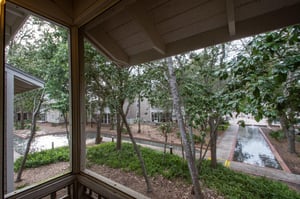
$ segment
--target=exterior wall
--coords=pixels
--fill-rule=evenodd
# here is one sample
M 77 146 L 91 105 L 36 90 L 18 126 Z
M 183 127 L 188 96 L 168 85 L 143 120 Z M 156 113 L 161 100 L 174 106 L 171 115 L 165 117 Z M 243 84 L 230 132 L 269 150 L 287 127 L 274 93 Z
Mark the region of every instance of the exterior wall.
M 163 109 L 155 107 L 152 107 L 147 99 L 143 99 L 145 100 L 141 100 L 140 104 L 141 114 L 141 118 L 142 122 L 156 122 L 154 123 L 164 122 L 168 120 L 166 117 L 168 117 L 169 114 L 169 119 L 172 119 L 172 113 L 166 113 Z M 132 105 L 130 107 L 129 111 L 127 115 L 127 118 L 130 123 L 134 123 L 138 118 L 138 99 L 136 99 Z M 126 104 L 124 108 L 126 108 L 127 104 Z
M 153 107 L 152 107 L 147 99 L 144 99 L 140 101 L 140 112 L 141 110 L 140 117 L 142 122 L 147 122 L 145 123 L 154 122 L 162 122 L 166 121 L 165 116 L 166 114 L 164 110 L 159 108 Z M 138 118 L 139 101 L 137 97 L 134 102 L 130 105 L 129 110 L 127 116 L 127 120 L 129 124 L 132 124 L 136 122 Z M 114 115 L 111 115 L 111 113 L 108 107 L 105 107 L 102 122 L 104 124 L 108 124 L 112 122 L 114 118 Z M 87 115 L 87 122 L 93 122 L 95 121 L 91 121 L 91 115 Z M 125 112 L 128 105 L 128 102 L 125 102 L 125 103 L 123 108 Z M 157 118 L 152 118 L 154 114 Z M 171 120 L 171 113 L 169 113 Z M 48 118 L 48 116 L 47 115 L 48 122 L 50 122 Z
M 147 99 L 144 99 L 140 101 L 140 111 L 141 109 L 140 115 L 142 123 L 143 122 L 150 122 L 151 120 L 151 111 L 150 113 L 151 106 L 148 101 Z M 137 97 L 132 105 L 131 103 L 131 105 L 129 111 L 127 115 L 127 120 L 128 118 L 129 123 L 131 123 L 135 122 L 138 118 L 139 101 Z M 124 107 L 124 111 L 125 110 L 128 104 L 128 102 L 126 102 Z
M 105 107 L 104 110 L 104 112 L 102 120 L 102 124 L 109 124 L 113 121 L 113 117 L 115 116 L 111 115 L 111 112 L 109 108 L 107 107 Z M 94 118 L 96 114 L 98 114 L 100 113 L 96 111 L 96 112 L 93 113 L 93 115 L 89 112 L 86 117 L 86 121 L 89 123 L 95 123 L 95 122 L 92 117 L 94 116 Z
M 57 124 L 64 123 L 64 119 L 60 112 L 61 111 L 55 110 L 48 110 L 46 113 L 46 121 L 50 123 Z

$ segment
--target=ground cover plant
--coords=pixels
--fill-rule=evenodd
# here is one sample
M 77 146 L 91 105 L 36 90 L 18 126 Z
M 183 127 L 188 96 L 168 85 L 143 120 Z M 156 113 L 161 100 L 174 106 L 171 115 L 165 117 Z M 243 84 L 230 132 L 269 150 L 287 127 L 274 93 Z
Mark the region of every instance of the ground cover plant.
M 282 183 L 268 179 L 264 177 L 258 177 L 252 176 L 245 174 L 236 172 L 221 165 L 220 165 L 215 169 L 210 168 L 208 161 L 205 161 L 201 172 L 200 177 L 204 184 L 209 187 L 216 190 L 227 198 L 233 199 L 234 198 L 253 198 L 253 199 L 257 198 L 292 199 L 300 198 L 300 194 L 296 192 L 289 189 L 288 186 Z
M 25 168 L 35 168 L 41 166 L 50 164 L 58 162 L 65 162 L 69 161 L 70 157 L 69 147 L 58 147 L 58 148 L 40 151 L 39 152 L 29 153 L 25 164 Z M 14 164 L 14 171 L 17 172 L 20 168 L 23 157 L 21 157 L 17 159 Z
M 300 194 L 290 189 L 287 185 L 261 177 L 256 177 L 236 172 L 221 165 L 218 165 L 216 169 L 210 168 L 210 162 L 206 160 L 203 164 L 200 174 L 200 179 L 206 187 L 216 190 L 218 193 L 226 198 L 256 198 L 300 199 Z M 138 175 L 142 174 L 141 168 L 133 148 L 132 144 L 126 143 L 122 143 L 122 150 L 118 151 L 117 152 L 115 143 L 101 143 L 103 144 L 88 147 L 87 152 L 88 166 L 93 164 L 102 165 L 106 165 L 113 168 L 119 168 L 129 172 L 134 172 Z M 176 155 L 166 154 L 162 152 L 143 147 L 140 147 L 142 153 L 144 157 L 146 167 L 149 175 L 153 176 L 162 175 L 170 180 L 178 178 L 184 179 L 187 183 L 191 183 L 189 172 L 186 161 L 182 160 L 182 158 Z M 33 153 L 29 155 L 26 168 L 36 167 L 60 161 L 69 161 L 69 150 L 66 146 L 59 148 Z M 21 160 L 17 160 L 15 164 L 15 169 L 17 169 L 18 165 Z
M 228 198 L 251 198 L 255 199 L 260 198 L 300 199 L 300 194 L 290 189 L 287 185 L 261 177 L 256 177 L 236 172 L 220 165 L 215 169 L 210 169 L 210 161 L 204 161 L 200 175 L 200 177 L 206 187 L 217 190 L 218 193 Z M 91 164 L 101 164 L 116 168 L 121 168 L 127 171 L 131 171 L 140 174 L 141 172 L 138 161 L 134 152 L 131 144 L 123 144 L 122 151 L 115 150 L 115 143 L 107 143 L 90 147 L 87 154 L 90 165 Z M 158 175 L 162 175 L 167 178 L 172 179 L 179 177 L 184 179 L 188 182 L 190 182 L 189 173 L 186 162 L 182 160 L 179 156 L 167 154 L 147 148 L 141 147 L 141 151 L 145 159 L 145 163 L 148 173 L 153 176 Z
M 133 171 L 140 175 L 143 174 L 133 148 L 132 144 L 126 143 L 122 143 L 122 150 L 118 151 L 114 143 L 105 143 L 100 145 L 89 147 L 87 154 L 87 158 L 90 164 L 106 165 L 113 168 L 120 168 L 126 171 Z M 189 180 L 189 173 L 188 168 L 186 162 L 177 156 L 163 153 L 149 148 L 140 147 L 142 155 L 143 155 L 148 174 L 152 176 L 160 174 L 167 178 L 183 177 L 185 179 Z
M 284 133 L 280 130 L 276 130 L 278 131 L 272 131 L 270 132 L 270 136 L 278 141 L 280 141 L 284 139 Z

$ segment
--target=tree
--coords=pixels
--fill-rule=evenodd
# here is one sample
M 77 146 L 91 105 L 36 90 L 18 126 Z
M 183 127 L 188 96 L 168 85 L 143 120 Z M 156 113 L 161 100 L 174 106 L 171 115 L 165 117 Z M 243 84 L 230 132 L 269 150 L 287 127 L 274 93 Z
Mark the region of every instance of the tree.
M 95 144 L 99 144 L 101 141 L 101 131 L 102 117 L 105 109 L 108 105 L 108 97 L 111 92 L 110 80 L 112 73 L 112 68 L 110 63 L 102 56 L 87 42 L 85 42 L 85 68 L 86 90 L 87 103 L 91 104 L 86 107 L 90 108 L 91 120 L 96 121 L 97 127 L 96 135 Z
M 140 65 L 143 69 L 143 73 L 141 74 L 142 82 L 142 88 L 143 88 L 141 96 L 147 99 L 150 103 L 152 107 L 158 107 L 162 109 L 165 113 L 172 113 L 173 106 L 171 93 L 168 80 L 169 82 L 168 68 L 166 64 L 162 61 L 155 61 L 157 62 L 152 62 Z
M 170 122 L 166 122 L 162 123 L 159 127 L 159 129 L 162 133 L 165 138 L 164 145 L 164 153 L 166 153 L 166 149 L 168 138 L 168 134 L 171 133 L 172 127 Z
M 141 153 L 139 149 L 138 145 L 137 145 L 130 128 L 127 121 L 126 116 L 122 107 L 122 109 L 118 111 L 121 113 L 121 117 L 129 135 L 135 151 L 139 160 L 143 173 L 144 178 L 147 186 L 147 193 L 152 192 L 152 187 L 148 177 L 145 164 Z
M 300 110 L 299 102 L 300 92 L 300 85 L 299 81 L 300 73 L 300 55 L 299 51 L 300 31 L 300 26 L 298 25 L 255 36 L 246 47 L 245 51 L 237 56 L 223 74 L 225 78 L 229 76 L 230 82 L 228 86 L 229 90 L 239 96 L 240 101 L 236 105 L 237 112 L 244 112 L 253 114 L 258 122 L 264 117 L 271 118 L 280 118 L 281 126 L 288 140 L 288 151 L 292 153 L 296 153 L 295 146 L 295 136 L 294 127 L 296 123 L 296 117 Z
M 45 94 L 48 99 L 46 104 L 52 109 L 55 109 L 61 112 L 65 121 L 66 131 L 68 135 L 68 123 L 67 118 L 69 110 L 69 63 L 68 40 L 68 34 L 67 30 L 63 28 L 34 17 L 29 17 L 29 18 L 13 40 L 9 45 L 6 55 L 7 62 L 20 69 L 34 76 L 47 81 L 45 84 Z M 27 102 L 24 104 L 33 103 L 25 94 L 18 97 Z M 39 38 L 35 36 L 39 34 Z
M 128 114 L 129 107 L 133 102 L 135 98 L 139 95 L 141 86 L 137 84 L 139 76 L 132 71 L 136 69 L 134 66 L 127 68 L 122 68 L 108 61 L 102 56 L 94 49 L 90 47 L 91 48 L 86 48 L 86 68 L 87 90 L 88 95 L 90 98 L 94 96 L 95 100 L 102 106 L 106 106 L 110 108 L 111 112 L 115 112 L 117 115 L 117 145 L 116 150 L 121 150 L 121 138 L 122 128 L 121 121 L 125 126 L 128 133 L 133 144 L 134 149 L 140 162 L 143 173 L 147 187 L 147 191 L 150 192 L 152 191 L 152 187 L 148 178 L 146 169 L 142 155 L 136 143 L 126 118 L 127 112 Z M 124 109 L 125 104 L 126 100 L 128 102 L 128 106 Z
M 125 68 L 116 67 L 117 71 L 116 76 L 117 78 L 115 82 L 115 87 L 113 87 L 113 89 L 115 93 L 114 97 L 110 101 L 115 103 L 117 110 L 122 119 L 122 121 L 126 128 L 127 132 L 128 133 L 138 158 L 142 169 L 144 178 L 147 186 L 147 192 L 152 192 L 152 187 L 148 177 L 144 161 L 141 153 L 137 145 L 133 136 L 130 128 L 128 124 L 126 116 L 129 109 L 127 107 L 125 110 L 127 111 L 124 111 L 124 105 L 126 99 L 128 102 L 128 107 L 132 104 L 134 100 L 140 93 L 140 87 L 137 83 L 137 78 L 141 77 L 135 75 L 131 72 L 134 68 L 135 67 Z
M 205 131 L 209 128 L 209 144 L 211 151 L 211 166 L 216 169 L 217 163 L 217 147 L 218 127 L 221 123 L 222 117 L 232 109 L 228 105 L 227 94 L 225 90 L 225 82 L 220 81 L 218 77 L 218 71 L 224 67 L 225 51 L 225 44 L 222 44 L 202 49 L 199 53 L 194 52 L 190 54 L 191 61 L 185 72 L 183 80 L 185 83 L 182 90 L 184 96 L 188 96 L 182 99 L 184 99 L 186 109 L 186 113 L 190 120 L 190 126 L 200 126 L 200 131 Z M 201 156 L 199 160 L 203 159 Z
M 40 111 L 41 106 L 44 100 L 44 94 L 45 90 L 43 88 L 41 92 L 37 92 L 36 98 L 34 98 L 38 101 L 34 101 L 33 113 L 32 118 L 31 124 L 30 135 L 29 140 L 28 140 L 24 155 L 16 178 L 16 182 L 20 182 L 22 177 L 22 174 L 24 169 L 28 154 L 29 153 L 32 141 L 36 133 L 36 123 L 37 117 Z
M 70 88 L 69 79 L 69 68 L 68 35 L 66 30 L 52 24 L 48 27 L 55 32 L 49 32 L 49 30 L 45 30 L 43 33 L 43 42 L 39 51 L 39 59 L 44 60 L 44 64 L 48 66 L 44 69 L 47 74 L 46 76 L 47 80 L 45 87 L 47 97 L 51 100 L 48 100 L 48 104 L 50 107 L 50 109 L 57 110 L 60 112 L 63 117 L 65 126 L 66 133 L 69 141 L 68 117 L 69 109 L 69 92 Z
M 30 17 L 15 38 L 10 44 L 6 52 L 7 52 L 6 61 L 11 64 L 28 73 L 45 81 L 44 89 L 34 99 L 32 93 L 25 93 L 21 94 L 16 97 L 16 105 L 21 104 L 21 110 L 32 111 L 31 131 L 25 154 L 22 161 L 22 165 L 17 177 L 17 181 L 21 180 L 22 171 L 26 161 L 27 156 L 30 150 L 31 142 L 36 134 L 36 123 L 43 101 L 47 100 L 46 104 L 51 105 L 51 107 L 61 111 L 65 117 L 66 130 L 68 134 L 67 121 L 67 115 L 69 104 L 69 93 L 68 58 L 68 35 L 66 30 L 62 28 L 39 19 L 35 17 Z M 23 104 L 18 102 L 23 101 Z
M 191 147 L 186 135 L 185 127 L 182 113 L 181 109 L 182 105 L 181 107 L 180 97 L 176 80 L 176 75 L 173 66 L 173 62 L 171 57 L 169 57 L 168 59 L 167 57 L 167 62 L 169 73 L 170 78 L 169 80 L 170 88 L 172 93 L 173 99 L 173 105 L 177 120 L 181 136 L 182 139 L 188 165 L 188 166 L 192 180 L 194 192 L 196 198 L 203 198 L 199 181 L 199 176 L 198 171 L 196 167 L 195 161 L 193 157 Z

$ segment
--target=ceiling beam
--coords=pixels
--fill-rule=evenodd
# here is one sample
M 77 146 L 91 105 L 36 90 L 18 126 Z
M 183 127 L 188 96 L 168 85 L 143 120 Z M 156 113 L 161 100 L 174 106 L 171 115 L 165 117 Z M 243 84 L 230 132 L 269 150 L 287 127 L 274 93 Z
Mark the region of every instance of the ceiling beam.
M 78 26 L 82 26 L 86 24 L 96 17 L 112 7 L 116 4 L 120 2 L 120 0 L 116 0 L 96 1 L 90 1 L 86 0 L 82 1 L 76 0 L 78 1 L 74 1 L 74 24 L 76 24 Z
M 120 1 L 113 6 L 109 9 L 109 12 L 104 12 L 99 15 L 92 20 L 86 24 L 84 26 L 84 30 L 87 31 L 94 28 L 98 26 L 101 26 L 102 24 L 103 23 L 122 11 L 130 4 L 136 1 L 134 0 L 128 0 L 124 1 Z
M 162 54 L 165 54 L 166 48 L 166 47 L 155 26 L 153 21 L 149 15 L 147 15 L 147 9 L 146 11 L 144 4 L 143 6 L 143 1 L 137 1 L 137 2 L 129 6 L 128 5 L 127 11 L 132 17 L 134 20 L 141 28 L 150 40 L 155 50 Z
M 230 36 L 234 36 L 236 33 L 235 17 L 234 4 L 234 0 L 226 0 L 226 5 L 227 17 L 229 33 Z
M 89 41 L 93 43 L 96 47 L 97 48 L 107 56 L 120 65 L 128 65 L 129 59 L 128 55 L 124 52 L 122 48 L 101 28 L 96 28 L 94 29 L 84 33 L 85 34 Z
M 11 2 L 30 11 L 31 11 L 36 14 L 40 15 L 60 24 L 68 26 L 72 25 L 73 21 L 72 16 L 72 5 L 70 0 L 43 0 L 43 3 L 39 0 L 7 0 L 7 2 Z

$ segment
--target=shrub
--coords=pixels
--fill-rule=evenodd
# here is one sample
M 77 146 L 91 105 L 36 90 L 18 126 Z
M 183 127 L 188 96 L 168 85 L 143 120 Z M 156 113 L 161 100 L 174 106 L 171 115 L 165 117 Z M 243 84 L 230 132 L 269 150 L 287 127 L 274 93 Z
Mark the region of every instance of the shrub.
M 205 131 L 203 134 L 202 131 L 200 135 L 194 135 L 196 134 L 193 135 L 194 141 L 197 145 L 198 144 L 204 142 L 205 142 Z
M 140 164 L 131 144 L 127 143 L 122 143 L 122 150 L 117 152 L 115 143 L 104 143 L 99 145 L 88 147 L 87 158 L 90 163 L 98 164 L 102 165 L 103 164 L 113 168 L 121 168 L 126 171 L 133 171 L 138 174 L 142 174 Z M 179 177 L 183 177 L 189 180 L 189 174 L 188 170 L 187 165 L 179 156 L 168 154 L 164 154 L 163 152 L 157 151 L 147 148 L 140 147 L 141 152 L 143 156 L 147 171 L 150 176 L 154 176 L 160 174 L 168 178 Z
M 222 120 L 218 127 L 218 130 L 222 130 L 223 131 L 227 130 L 230 125 L 229 121 Z
M 218 165 L 217 169 L 213 169 L 208 166 L 210 165 L 209 161 L 204 161 L 200 176 L 205 185 L 213 189 L 215 189 L 221 194 L 227 198 L 245 198 L 250 199 L 263 198 L 270 199 L 268 198 L 289 199 L 300 199 L 300 196 L 297 192 L 290 190 L 288 186 L 284 184 L 279 182 L 273 181 L 264 177 L 256 177 L 236 172 L 221 165 Z
M 283 138 L 284 140 L 284 133 L 280 130 L 278 131 L 274 131 L 270 132 L 269 136 L 270 134 L 270 136 L 278 141 L 282 140 Z
M 41 152 L 36 152 L 28 154 L 27 159 L 25 164 L 25 168 L 33 168 L 53 163 L 60 162 L 65 162 L 69 161 L 69 155 L 70 157 L 69 148 L 67 147 L 61 147 L 53 149 L 52 149 L 40 151 Z M 23 159 L 23 157 L 21 157 L 17 159 L 14 164 L 14 168 L 15 172 L 19 170 Z
M 268 198 L 289 199 L 300 199 L 300 195 L 296 192 L 291 190 L 284 184 L 261 177 L 256 177 L 236 172 L 221 165 L 218 165 L 217 169 L 210 169 L 210 161 L 204 160 L 200 176 L 200 178 L 206 187 L 216 190 L 219 194 L 224 196 L 227 198 L 245 198 L 250 199 L 263 198 L 270 199 Z M 126 143 L 122 143 L 122 151 L 117 151 L 115 143 L 106 143 L 88 148 L 88 159 L 91 163 L 98 164 L 103 164 L 115 168 L 121 168 L 127 171 L 131 171 L 141 175 L 140 165 L 134 152 L 132 144 Z M 181 157 L 175 155 L 167 154 L 147 148 L 140 147 L 149 176 L 161 175 L 169 179 L 180 178 L 190 182 L 190 176 L 186 161 L 183 161 Z

